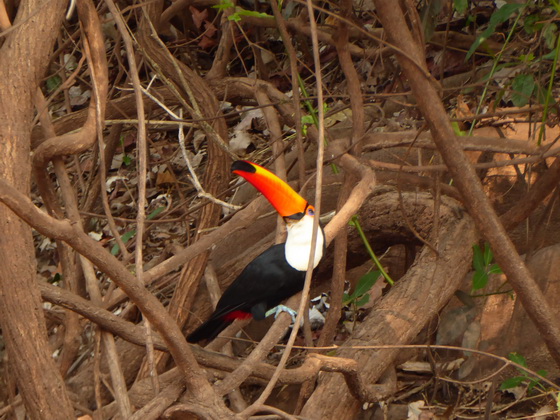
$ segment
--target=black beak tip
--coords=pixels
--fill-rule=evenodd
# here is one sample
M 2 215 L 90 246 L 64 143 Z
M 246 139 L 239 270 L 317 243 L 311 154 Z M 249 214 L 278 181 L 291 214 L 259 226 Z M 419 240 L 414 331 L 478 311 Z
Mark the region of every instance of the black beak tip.
M 239 160 L 232 163 L 231 170 L 232 172 L 239 171 L 251 173 L 255 173 L 256 172 L 256 168 L 251 164 L 247 161 L 241 160 Z

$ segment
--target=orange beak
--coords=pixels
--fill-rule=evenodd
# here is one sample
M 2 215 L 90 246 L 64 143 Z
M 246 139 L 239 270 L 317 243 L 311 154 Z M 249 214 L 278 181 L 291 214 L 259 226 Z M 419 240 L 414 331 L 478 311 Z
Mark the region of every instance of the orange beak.
M 275 208 L 282 217 L 288 217 L 296 215 L 303 215 L 309 206 L 306 200 L 302 197 L 285 182 L 266 169 L 252 162 L 239 160 L 233 163 L 232 168 L 232 172 L 244 178 L 263 194 Z

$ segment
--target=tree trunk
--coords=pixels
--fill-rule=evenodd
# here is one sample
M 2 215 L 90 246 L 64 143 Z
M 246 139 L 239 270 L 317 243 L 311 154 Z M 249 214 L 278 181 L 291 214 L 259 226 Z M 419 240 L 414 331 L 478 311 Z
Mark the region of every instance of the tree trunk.
M 72 405 L 67 395 L 63 380 L 54 361 L 48 344 L 40 294 L 36 286 L 36 264 L 31 229 L 14 214 L 4 206 L 0 205 L 0 321 L 10 363 L 29 416 L 34 419 L 70 419 L 75 417 Z M 30 133 L 33 114 L 33 95 L 43 74 L 61 22 L 66 2 L 62 0 L 53 0 L 46 6 L 41 0 L 27 0 L 20 3 L 18 13 L 14 23 L 15 29 L 8 34 L 0 50 L 0 79 L 4 85 L 0 98 L 0 177 L 9 182 L 21 191 L 30 192 Z
M 371 313 L 357 328 L 349 339 L 337 352 L 337 356 L 357 360 L 363 379 L 369 384 L 375 384 L 381 376 L 391 365 L 402 350 L 397 348 L 380 350 L 353 349 L 364 346 L 393 345 L 410 344 L 425 326 L 444 306 L 458 288 L 469 269 L 472 258 L 472 245 L 476 240 L 475 230 L 471 219 L 456 202 L 444 197 L 439 204 L 439 214 L 434 214 L 435 203 L 429 194 L 402 193 L 407 217 L 421 237 L 427 238 L 430 243 L 437 247 L 439 257 L 425 245 L 413 265 L 407 272 L 373 308 Z M 301 416 L 312 420 L 330 418 L 349 420 L 358 417 L 362 404 L 351 395 L 342 376 L 322 373 L 319 377 L 318 386 L 304 407 Z M 386 194 L 369 198 L 360 211 L 362 228 L 372 237 L 378 238 L 384 230 L 398 236 L 399 231 L 408 231 L 402 217 L 403 209 L 396 194 Z M 440 227 L 433 229 L 432 222 L 436 216 Z

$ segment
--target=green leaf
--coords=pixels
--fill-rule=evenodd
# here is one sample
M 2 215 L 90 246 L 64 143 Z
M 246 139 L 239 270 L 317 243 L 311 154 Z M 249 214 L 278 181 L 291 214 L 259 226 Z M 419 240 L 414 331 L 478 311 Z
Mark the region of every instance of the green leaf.
M 543 20 L 541 16 L 537 14 L 533 14 L 528 16 L 524 18 L 524 28 L 525 32 L 530 35 L 535 33 L 539 31 L 543 28 L 544 24 L 542 23 L 542 19 Z
M 525 54 L 523 54 L 519 56 L 519 60 L 523 62 L 528 63 L 533 62 L 535 59 L 535 55 L 532 53 Z
M 457 136 L 465 136 L 466 134 L 465 132 L 460 129 L 459 124 L 457 121 L 452 121 L 451 124 L 454 131 Z
M 60 76 L 56 75 L 52 77 L 51 77 L 46 80 L 46 84 L 47 92 L 50 93 L 57 89 L 62 83 L 62 80 Z
M 228 20 L 231 21 L 237 22 L 241 21 L 241 17 L 238 13 L 234 13 L 229 16 L 228 15 Z
M 530 392 L 535 386 L 540 385 L 540 380 L 538 379 L 534 379 L 530 381 L 527 387 L 527 391 Z
M 376 282 L 380 275 L 380 272 L 376 270 L 377 271 L 372 271 L 368 273 L 361 277 L 359 281 L 353 294 L 357 297 L 361 296 L 368 292 L 371 288 Z
M 457 12 L 461 14 L 465 12 L 466 12 L 468 5 L 468 0 L 454 0 L 454 7 Z
M 490 18 L 490 25 L 495 29 L 496 26 L 508 20 L 512 14 L 524 6 L 524 4 L 508 3 L 503 6 L 499 9 L 494 12 Z
M 134 229 L 124 233 L 121 237 L 122 241 L 126 244 L 130 239 L 136 235 L 136 230 Z
M 528 386 L 528 390 L 530 391 L 532 389 L 536 386 L 541 386 L 542 388 L 541 379 L 537 377 L 531 377 L 531 380 Z M 548 373 L 546 370 L 542 369 L 540 371 L 539 369 L 536 373 L 542 377 L 547 377 Z
M 235 7 L 233 6 L 235 5 L 231 2 L 227 0 L 223 0 L 217 5 L 213 5 L 212 8 L 214 8 L 220 11 L 226 10 L 226 9 Z
M 334 175 L 336 175 L 340 173 L 340 171 L 335 163 L 331 163 L 330 166 Z
M 254 11 L 238 8 L 236 12 L 238 14 L 241 16 L 248 16 L 262 18 L 272 18 L 274 17 L 266 13 Z
M 362 296 L 362 298 L 356 301 L 356 305 L 358 308 L 363 306 L 367 303 L 369 302 L 370 296 L 369 294 L 366 294 Z
M 488 272 L 490 274 L 502 274 L 503 272 L 499 265 L 495 263 L 496 264 L 493 264 L 489 267 Z
M 552 51 L 542 56 L 541 57 L 542 60 L 554 60 L 556 55 L 556 51 L 554 50 L 552 50 Z
M 125 165 L 125 166 L 129 166 L 131 164 L 132 160 L 132 159 L 129 155 L 123 154 L 123 156 L 122 160 Z
M 486 242 L 485 244 L 484 255 L 484 264 L 486 268 L 492 262 L 493 258 L 493 253 L 489 244 L 489 243 Z
M 546 100 L 547 92 L 543 87 L 538 84 L 537 83 L 535 90 L 535 94 L 537 102 L 544 105 Z M 555 51 L 552 51 L 553 55 L 555 55 Z
M 125 245 L 130 239 L 136 235 L 136 230 L 134 229 L 125 233 L 120 237 Z M 111 249 L 111 254 L 115 256 L 116 255 L 117 255 L 120 249 L 120 248 L 117 242 Z
M 470 59 L 470 58 L 482 43 L 486 41 L 495 31 L 497 26 L 502 23 L 506 21 L 513 13 L 522 7 L 524 7 L 524 4 L 506 4 L 492 14 L 489 24 L 488 28 L 480 34 L 471 46 L 466 56 L 466 60 Z
M 472 288 L 473 291 L 478 290 L 483 288 L 487 285 L 488 281 L 488 274 L 484 271 L 474 271 L 472 283 L 473 283 Z
M 147 216 L 147 220 L 151 220 L 161 213 L 167 207 L 163 206 L 161 206 L 155 209 Z
M 515 352 L 513 352 L 508 355 L 508 359 L 515 363 L 524 367 L 527 367 L 527 363 L 525 358 L 521 355 Z
M 537 377 L 530 377 L 530 381 L 528 385 L 528 391 L 531 391 L 534 387 L 538 386 L 542 388 L 543 388 L 543 386 L 541 382 L 541 379 Z M 546 370 L 542 369 L 536 372 L 536 373 L 542 377 L 546 377 L 548 373 Z
M 551 24 L 546 25 L 542 32 L 542 35 L 545 40 L 545 44 L 548 49 L 554 49 L 556 45 L 557 31 L 557 27 L 555 24 L 551 23 Z
M 444 0 L 432 0 L 427 2 L 423 2 L 423 7 L 421 7 L 420 14 L 424 31 L 424 36 L 426 40 L 430 40 L 434 32 L 436 26 L 437 18 L 440 14 L 442 10 L 444 4 Z
M 473 244 L 473 268 L 478 272 L 484 272 L 486 266 L 484 262 L 484 257 L 481 249 L 479 245 L 475 244 L 474 246 Z
M 504 89 L 499 89 L 497 93 L 496 94 L 495 104 L 493 110 L 491 111 L 495 111 L 496 109 L 496 104 L 499 104 L 504 96 L 506 92 L 506 90 Z
M 380 275 L 380 271 L 373 271 L 368 273 L 361 277 L 352 294 L 344 293 L 343 296 L 343 305 L 347 305 L 353 302 L 359 307 L 365 305 L 369 300 L 369 294 L 366 294 L 376 282 Z
M 512 96 L 512 101 L 514 105 L 518 107 L 522 107 L 526 105 L 529 101 L 531 97 L 535 87 L 535 81 L 532 75 L 528 74 L 518 74 L 514 79 L 512 83 L 512 88 L 514 92 Z
M 503 381 L 500 387 L 500 390 L 505 390 L 513 388 L 518 386 L 522 384 L 526 379 L 526 377 L 522 376 L 518 376 L 516 377 L 510 378 Z
M 262 12 L 253 11 L 244 9 L 240 7 L 236 7 L 235 12 L 228 16 L 228 20 L 237 22 L 240 21 L 242 16 L 245 16 L 261 18 L 273 18 L 273 16 L 267 14 Z M 233 5 L 230 3 L 232 8 Z M 230 7 L 229 4 L 228 7 Z
M 485 242 L 484 250 L 483 252 L 477 244 L 473 245 L 473 267 L 475 271 L 473 275 L 473 283 L 472 290 L 479 290 L 487 285 L 489 274 L 495 274 L 502 273 L 501 268 L 496 264 L 491 264 L 494 258 L 493 253 L 489 244 Z
M 489 27 L 483 32 L 477 38 L 473 43 L 470 48 L 466 55 L 466 56 L 465 60 L 469 60 L 482 43 L 486 41 L 493 33 L 494 32 L 494 28 Z
M 302 124 L 313 124 L 314 122 L 313 116 L 309 115 L 304 115 L 301 119 Z

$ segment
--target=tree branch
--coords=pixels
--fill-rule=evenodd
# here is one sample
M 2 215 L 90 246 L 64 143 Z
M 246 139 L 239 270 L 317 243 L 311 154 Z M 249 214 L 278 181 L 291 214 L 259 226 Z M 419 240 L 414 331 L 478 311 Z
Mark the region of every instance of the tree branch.
M 508 278 L 528 314 L 541 334 L 553 358 L 560 366 L 560 328 L 548 302 L 513 245 L 483 189 L 475 171 L 464 154 L 447 116 L 446 111 L 434 86 L 434 81 L 429 78 L 405 57 L 397 56 L 405 74 L 408 78 L 419 107 L 429 125 L 433 140 L 447 165 L 461 194 L 465 205 L 474 219 L 479 230 L 490 244 L 494 253 L 496 260 Z M 402 10 L 391 0 L 374 0 L 381 21 L 391 41 L 410 56 L 416 57 L 415 62 L 420 63 L 425 67 L 425 60 L 422 49 L 418 48 L 407 26 Z
M 113 256 L 104 249 L 101 245 L 91 238 L 78 226 L 66 220 L 58 220 L 53 218 L 36 208 L 30 200 L 3 180 L 0 180 L 0 201 L 10 208 L 13 212 L 38 231 L 46 236 L 62 240 L 66 242 L 79 253 L 87 258 L 106 274 L 111 277 L 140 309 L 160 334 L 166 343 L 175 361 L 184 375 L 190 391 L 202 406 L 206 406 L 211 414 L 219 418 L 229 418 L 231 414 L 217 397 L 210 387 L 181 331 L 160 302 L 142 285 L 138 284 L 135 277 Z

